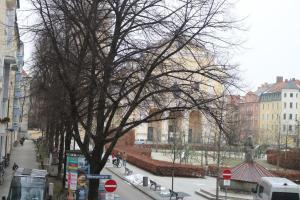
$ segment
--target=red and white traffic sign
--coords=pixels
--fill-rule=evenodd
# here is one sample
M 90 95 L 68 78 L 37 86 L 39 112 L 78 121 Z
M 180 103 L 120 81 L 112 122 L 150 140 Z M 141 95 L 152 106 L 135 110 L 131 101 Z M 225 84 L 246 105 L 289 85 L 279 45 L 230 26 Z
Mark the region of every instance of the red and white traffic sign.
M 226 180 L 230 180 L 232 175 L 232 174 L 230 169 L 226 169 L 224 170 L 222 176 L 223 174 L 223 179 Z
M 109 179 L 111 180 L 107 180 L 105 183 L 104 187 L 106 192 L 114 192 L 117 188 L 117 184 L 115 180 Z

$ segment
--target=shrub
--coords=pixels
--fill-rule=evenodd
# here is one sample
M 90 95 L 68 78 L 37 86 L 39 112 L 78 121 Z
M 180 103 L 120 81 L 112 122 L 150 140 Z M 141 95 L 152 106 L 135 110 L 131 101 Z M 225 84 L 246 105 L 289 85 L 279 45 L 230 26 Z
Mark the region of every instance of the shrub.
M 277 176 L 281 177 L 286 178 L 295 182 L 299 184 L 300 182 L 300 171 L 293 170 L 289 170 L 281 171 L 283 170 L 277 171 L 279 170 L 270 170 L 270 172 Z
M 292 150 L 294 151 L 282 152 L 281 151 L 280 156 L 277 152 L 267 154 L 267 162 L 271 164 L 276 165 L 278 156 L 279 155 L 279 165 L 284 168 L 298 170 L 300 170 L 300 151 L 298 150 Z
M 175 176 L 184 177 L 204 177 L 205 175 L 205 171 L 203 168 L 196 166 L 192 165 L 178 164 L 177 163 L 173 165 L 171 162 L 162 161 L 156 160 L 151 159 L 151 148 L 150 151 L 150 157 L 148 153 L 146 153 L 146 155 L 140 150 L 142 149 L 131 147 L 126 146 L 122 147 L 116 147 L 113 151 L 114 154 L 117 154 L 119 152 L 124 152 L 124 150 L 127 154 L 127 161 L 132 164 L 138 167 L 156 175 L 163 176 L 171 176 L 172 174 L 172 170 L 174 166 L 174 174 Z M 126 152 L 125 150 L 126 147 Z

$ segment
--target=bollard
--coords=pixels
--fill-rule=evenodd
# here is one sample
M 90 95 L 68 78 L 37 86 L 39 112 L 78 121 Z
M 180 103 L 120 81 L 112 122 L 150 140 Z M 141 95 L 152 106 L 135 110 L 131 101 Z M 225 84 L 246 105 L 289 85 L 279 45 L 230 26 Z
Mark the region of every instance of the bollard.
M 51 198 L 52 200 L 54 193 L 54 183 L 49 183 L 49 189 L 48 187 L 49 195 Z
M 147 187 L 148 185 L 148 177 L 143 177 L 143 187 Z

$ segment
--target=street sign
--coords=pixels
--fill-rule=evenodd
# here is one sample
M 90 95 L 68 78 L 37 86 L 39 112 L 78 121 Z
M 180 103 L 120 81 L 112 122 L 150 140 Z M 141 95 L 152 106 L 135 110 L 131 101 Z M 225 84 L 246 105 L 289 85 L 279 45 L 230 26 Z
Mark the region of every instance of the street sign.
M 104 185 L 106 192 L 114 192 L 116 190 L 117 186 L 117 184 L 115 180 L 111 179 L 109 181 L 108 179 L 105 183 L 105 187 Z
M 223 179 L 226 180 L 230 180 L 232 175 L 232 174 L 230 169 L 226 169 L 224 170 L 222 176 L 223 174 Z
M 224 186 L 230 186 L 230 180 L 228 180 L 224 179 Z
M 93 174 L 88 174 L 87 177 L 87 179 L 111 179 L 111 175 L 107 175 Z

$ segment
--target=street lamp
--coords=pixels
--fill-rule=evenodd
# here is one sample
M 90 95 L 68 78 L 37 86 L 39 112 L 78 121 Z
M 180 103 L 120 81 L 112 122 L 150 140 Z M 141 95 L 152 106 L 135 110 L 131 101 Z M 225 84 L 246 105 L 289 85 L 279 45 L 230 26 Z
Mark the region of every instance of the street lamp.
M 296 118 L 295 120 L 297 124 L 296 128 L 297 126 L 297 130 L 294 131 L 298 131 L 296 133 L 296 147 L 298 150 L 299 146 L 299 122 Z

